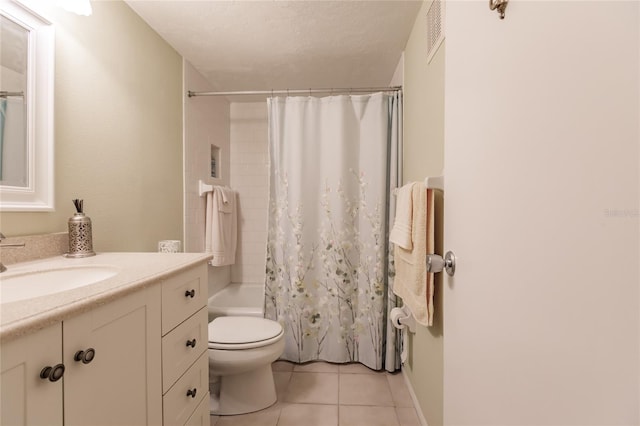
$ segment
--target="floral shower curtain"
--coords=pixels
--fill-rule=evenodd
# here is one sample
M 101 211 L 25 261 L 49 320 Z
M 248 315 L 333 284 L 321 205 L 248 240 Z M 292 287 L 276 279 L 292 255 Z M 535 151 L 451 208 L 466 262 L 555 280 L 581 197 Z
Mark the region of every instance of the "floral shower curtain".
M 265 309 L 266 317 L 281 322 L 286 332 L 286 345 L 283 358 L 295 362 L 318 360 L 341 363 L 359 362 L 373 369 L 399 369 L 400 340 L 387 319 L 396 302 L 392 292 L 393 266 L 389 258 L 388 233 L 393 214 L 390 192 L 398 186 L 401 139 L 401 96 L 399 92 L 392 95 L 381 93 L 363 96 L 293 97 L 269 99 L 270 194 Z

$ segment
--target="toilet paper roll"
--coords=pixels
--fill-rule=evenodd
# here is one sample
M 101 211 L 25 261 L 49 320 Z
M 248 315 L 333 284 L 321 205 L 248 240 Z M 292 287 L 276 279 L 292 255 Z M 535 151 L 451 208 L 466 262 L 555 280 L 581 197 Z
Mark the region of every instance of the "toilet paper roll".
M 165 253 L 176 253 L 180 252 L 181 245 L 181 241 L 179 240 L 163 240 L 158 242 L 158 252 Z
M 400 319 L 405 319 L 408 317 L 406 312 L 401 308 L 396 307 L 391 310 L 390 315 L 390 320 L 393 326 L 398 329 L 402 330 L 406 327 L 404 324 L 400 323 Z
M 392 309 L 390 313 L 390 320 L 393 326 L 398 329 L 401 336 L 402 342 L 401 361 L 403 365 L 408 359 L 408 335 L 409 329 L 405 324 L 400 322 L 401 320 L 405 322 L 413 315 L 405 304 L 404 306 L 399 308 L 397 307 Z

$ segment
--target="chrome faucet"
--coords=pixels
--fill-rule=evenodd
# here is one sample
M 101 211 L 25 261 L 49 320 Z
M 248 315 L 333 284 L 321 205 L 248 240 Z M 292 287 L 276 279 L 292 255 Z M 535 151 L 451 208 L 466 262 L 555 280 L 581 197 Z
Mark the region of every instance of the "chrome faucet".
M 0 244 L 0 248 L 11 247 L 24 247 L 26 243 L 18 243 L 14 244 Z M 0 262 L 0 273 L 5 271 L 8 269 Z M 6 238 L 0 231 L 0 242 Z

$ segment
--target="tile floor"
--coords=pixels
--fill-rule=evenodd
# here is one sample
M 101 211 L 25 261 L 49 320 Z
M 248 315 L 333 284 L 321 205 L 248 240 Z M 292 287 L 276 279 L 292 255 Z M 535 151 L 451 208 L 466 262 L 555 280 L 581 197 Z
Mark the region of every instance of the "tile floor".
M 403 377 L 400 373 L 393 374 L 371 370 L 360 364 L 346 364 L 342 365 L 318 362 L 299 365 L 283 361 L 277 361 L 272 365 L 278 398 L 278 402 L 273 406 L 258 412 L 234 416 L 211 416 L 211 426 L 421 426 Z

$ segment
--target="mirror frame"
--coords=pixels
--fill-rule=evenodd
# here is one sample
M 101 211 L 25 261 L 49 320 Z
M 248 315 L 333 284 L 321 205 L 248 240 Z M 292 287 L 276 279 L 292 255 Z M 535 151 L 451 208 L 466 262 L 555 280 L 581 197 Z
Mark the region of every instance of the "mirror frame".
M 54 211 L 54 105 L 53 101 L 54 83 L 54 28 L 51 22 L 18 2 L 2 0 L 0 4 L 0 14 L 24 27 L 29 32 L 28 41 L 28 57 L 26 98 L 27 106 L 27 138 L 29 170 L 28 187 L 4 186 L 0 185 L 0 211 Z

